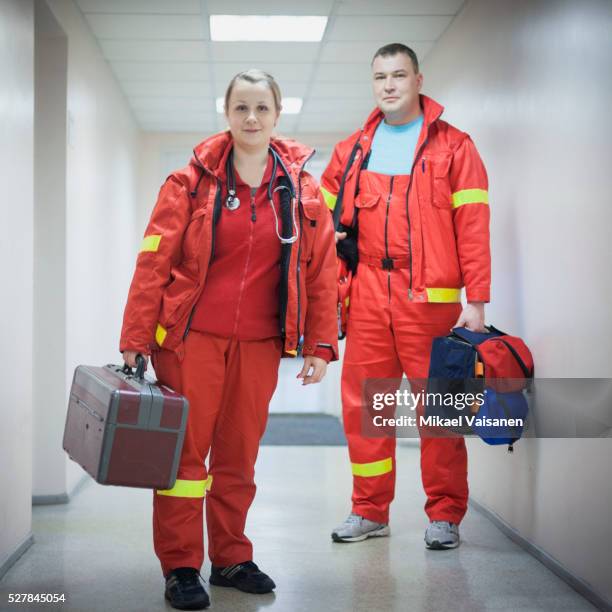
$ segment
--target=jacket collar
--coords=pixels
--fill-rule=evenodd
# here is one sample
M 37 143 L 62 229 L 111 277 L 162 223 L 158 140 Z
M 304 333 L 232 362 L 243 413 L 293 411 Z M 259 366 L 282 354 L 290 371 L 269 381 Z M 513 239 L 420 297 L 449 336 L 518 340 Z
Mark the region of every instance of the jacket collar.
M 441 117 L 444 107 L 431 98 L 420 93 L 419 98 L 420 104 L 424 117 L 424 127 L 428 128 L 433 123 Z M 384 118 L 384 115 L 380 109 L 376 107 L 368 117 L 363 127 L 362 132 L 372 138 L 377 127 Z
M 200 167 L 221 180 L 225 179 L 225 165 L 233 144 L 232 134 L 228 130 L 209 137 L 197 145 L 194 149 L 191 164 Z M 276 151 L 290 173 L 297 174 L 315 150 L 291 139 L 272 138 L 270 144 Z

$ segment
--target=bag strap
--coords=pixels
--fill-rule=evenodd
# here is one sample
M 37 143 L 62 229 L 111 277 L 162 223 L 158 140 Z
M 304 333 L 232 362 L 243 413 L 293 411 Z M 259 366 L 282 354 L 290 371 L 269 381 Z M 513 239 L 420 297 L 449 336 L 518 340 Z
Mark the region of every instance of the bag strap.
M 457 337 L 475 347 L 487 340 L 494 337 L 499 337 L 496 335 L 492 336 L 489 334 L 507 335 L 499 330 L 498 330 L 492 326 L 484 326 L 488 331 L 487 333 L 481 332 L 474 332 L 462 327 L 453 328 L 450 335 Z M 474 337 L 474 336 L 480 336 L 477 342 Z
M 532 379 L 534 375 L 533 369 L 530 371 L 514 347 L 510 343 L 500 338 L 497 339 L 506 346 L 517 362 L 522 371 L 526 379 Z
M 341 211 L 345 185 L 348 174 L 353 164 L 358 150 L 362 150 L 359 137 L 352 149 L 347 165 L 346 164 L 340 184 L 335 207 L 334 206 L 333 215 L 334 227 L 337 232 L 340 223 Z

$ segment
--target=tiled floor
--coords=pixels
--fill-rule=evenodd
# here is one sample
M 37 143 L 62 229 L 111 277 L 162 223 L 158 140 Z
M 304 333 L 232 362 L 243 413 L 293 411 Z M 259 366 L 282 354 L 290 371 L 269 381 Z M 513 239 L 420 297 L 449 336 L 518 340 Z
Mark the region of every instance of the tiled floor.
M 461 527 L 463 544 L 454 551 L 426 551 L 422 540 L 426 519 L 422 509 L 424 501 L 420 483 L 417 447 L 398 447 L 398 487 L 391 518 L 392 536 L 353 544 L 332 544 L 328 533 L 349 512 L 350 476 L 345 447 L 262 447 L 257 467 L 258 494 L 249 516 L 248 533 L 255 545 L 255 561 L 277 582 L 276 594 L 257 596 L 211 586 L 212 610 L 238 612 L 265 609 L 292 612 L 396 611 L 567 610 L 594 610 L 592 606 L 552 573 L 507 538 L 483 516 L 470 509 Z M 34 512 L 34 544 L 0 582 L 0 610 L 66 610 L 82 612 L 151 612 L 171 609 L 163 599 L 163 581 L 151 540 L 151 492 L 99 485 L 90 481 L 68 505 L 35 507 Z M 59 605 L 6 603 L 8 593 L 66 593 L 66 603 Z M 207 580 L 210 566 L 206 563 L 201 573 Z

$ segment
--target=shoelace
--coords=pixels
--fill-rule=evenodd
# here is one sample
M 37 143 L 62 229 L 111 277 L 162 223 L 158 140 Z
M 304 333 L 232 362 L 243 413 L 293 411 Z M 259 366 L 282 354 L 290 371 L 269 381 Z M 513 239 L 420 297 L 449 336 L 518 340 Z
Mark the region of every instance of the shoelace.
M 259 574 L 261 572 L 256 564 L 252 561 L 247 561 L 245 562 L 228 566 L 221 570 L 221 575 L 229 579 L 230 579 L 237 573 L 243 570 L 253 570 L 252 573 Z
M 206 583 L 200 572 L 194 569 L 187 569 L 179 568 L 168 582 L 168 586 L 174 586 L 178 582 L 182 583 L 182 586 L 188 588 L 195 585 L 200 586 L 199 578 L 205 585 Z
M 360 523 L 362 519 L 363 518 L 358 515 L 353 513 L 350 513 L 345 522 L 353 524 Z
M 432 521 L 432 524 L 436 526 L 441 526 L 448 525 L 449 529 L 453 530 L 456 529 L 456 526 L 452 523 L 445 521 Z

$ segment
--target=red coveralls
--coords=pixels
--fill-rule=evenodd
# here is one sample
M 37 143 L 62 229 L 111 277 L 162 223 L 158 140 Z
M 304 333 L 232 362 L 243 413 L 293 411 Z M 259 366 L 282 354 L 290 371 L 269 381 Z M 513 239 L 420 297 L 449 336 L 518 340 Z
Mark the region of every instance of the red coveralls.
M 343 417 L 353 475 L 353 512 L 376 522 L 387 523 L 395 484 L 395 437 L 363 437 L 362 432 L 362 386 L 365 378 L 401 378 L 403 372 L 410 379 L 427 379 L 432 338 L 447 334 L 461 312 L 460 289 L 465 285 L 468 301 L 489 301 L 490 270 L 487 181 L 485 169 L 470 138 L 439 119 L 443 107 L 421 95 L 424 123 L 415 154 L 412 176 L 387 176 L 361 169 L 377 126 L 384 116 L 375 110 L 362 130 L 336 146 L 332 159 L 322 178 L 321 189 L 329 207 L 333 210 L 342 191 L 341 222 L 346 226 L 353 226 L 353 215 L 357 210 L 359 263 L 350 291 L 347 339 L 342 375 Z M 460 523 L 468 506 L 467 455 L 463 438 L 421 437 L 421 467 L 423 484 L 427 498 L 425 509 L 429 519 Z M 352 152 L 356 152 L 353 163 L 349 163 Z
M 147 352 L 149 346 L 158 380 L 186 396 L 190 405 L 186 434 L 175 486 L 171 490 L 153 492 L 154 547 L 164 573 L 181 566 L 200 568 L 203 561 L 203 504 L 205 495 L 210 559 L 215 566 L 223 567 L 252 559 L 252 546 L 244 531 L 247 513 L 255 494 L 254 465 L 267 419 L 268 405 L 276 386 L 279 361 L 283 352 L 294 353 L 281 334 L 279 298 L 281 245 L 274 228 L 274 216 L 266 194 L 271 175 L 270 162 L 261 185 L 254 195 L 236 173 L 236 186 L 241 205 L 235 212 L 225 209 L 225 164 L 232 140 L 227 133 L 210 138 L 197 148 L 191 166 L 172 175 L 162 190 L 144 239 L 125 312 L 121 348 Z M 284 329 L 305 333 L 304 354 L 313 354 L 329 360 L 336 358 L 335 265 L 332 224 L 319 197 L 315 181 L 301 170 L 310 151 L 272 140 L 297 187 L 300 182 L 303 197 L 296 214 L 302 227 L 299 240 L 291 248 Z M 156 296 L 155 278 L 167 263 L 171 283 L 160 284 L 161 320 L 149 322 L 150 338 L 156 337 L 155 346 L 138 344 L 139 335 L 146 333 L 136 305 Z M 166 295 L 184 315 L 178 324 L 163 306 Z M 171 286 L 177 283 L 186 291 L 177 302 Z M 213 226 L 210 204 L 216 201 L 219 221 Z M 170 351 L 165 349 L 167 337 L 181 339 Z M 192 221 L 177 229 L 172 225 L 182 216 Z M 211 262 L 212 233 L 216 228 L 214 258 Z M 195 219 L 212 219 L 196 227 L 191 227 Z M 198 269 L 206 284 L 190 271 Z M 278 194 L 274 205 L 279 214 Z M 193 287 L 185 290 L 189 278 Z M 185 186 L 177 190 L 176 182 Z

